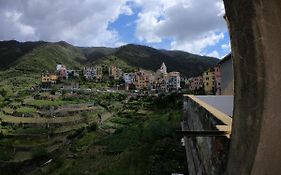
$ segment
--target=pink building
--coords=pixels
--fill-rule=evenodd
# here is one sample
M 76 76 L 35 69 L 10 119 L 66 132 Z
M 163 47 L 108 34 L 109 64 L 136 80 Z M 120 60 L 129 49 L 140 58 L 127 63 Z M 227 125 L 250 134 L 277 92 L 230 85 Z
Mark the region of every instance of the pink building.
M 216 89 L 216 95 L 221 95 L 221 71 L 220 66 L 219 64 L 215 66 L 214 69 L 215 81 L 216 85 L 215 83 L 216 87 L 215 87 Z
M 67 79 L 67 71 L 65 66 L 63 65 L 57 65 L 57 70 L 59 78 L 63 79 Z
M 203 81 L 202 76 L 197 76 L 199 77 L 195 77 L 189 78 L 188 82 L 189 80 L 189 90 L 191 90 L 191 91 L 200 89 L 203 85 Z

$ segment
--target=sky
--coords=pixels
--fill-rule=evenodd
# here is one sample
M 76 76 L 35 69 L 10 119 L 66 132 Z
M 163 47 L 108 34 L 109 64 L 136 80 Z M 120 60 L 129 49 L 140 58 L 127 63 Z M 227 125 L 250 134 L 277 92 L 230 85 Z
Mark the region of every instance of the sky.
M 219 58 L 230 52 L 230 47 L 229 36 L 226 24 L 223 18 L 224 13 L 224 9 L 222 0 L 0 0 L 0 40 L 36 41 L 39 40 L 54 42 L 63 40 L 71 44 L 78 46 L 95 46 L 118 47 L 122 45 L 131 43 L 145 45 L 160 49 L 175 50 L 181 50 L 196 54 L 218 57 Z

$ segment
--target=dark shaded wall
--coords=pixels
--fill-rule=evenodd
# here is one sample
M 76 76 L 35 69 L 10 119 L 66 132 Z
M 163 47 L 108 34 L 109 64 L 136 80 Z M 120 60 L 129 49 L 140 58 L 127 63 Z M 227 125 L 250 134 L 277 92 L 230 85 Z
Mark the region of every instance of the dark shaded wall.
M 221 67 L 221 95 L 234 95 L 234 83 L 233 68 L 233 64 L 232 59 L 228 59 L 221 63 L 220 69 Z
M 224 173 L 226 169 L 227 163 L 227 158 L 229 147 L 229 140 L 226 136 L 216 137 L 188 137 L 184 136 L 185 147 L 188 166 L 188 170 L 190 175 L 206 175 L 204 174 L 213 175 L 219 175 Z M 184 120 L 182 123 L 182 129 L 185 130 L 203 131 L 208 130 L 217 130 L 216 125 L 222 125 L 223 123 L 215 118 L 211 113 L 188 97 L 184 97 Z
M 255 175 L 264 174 L 280 174 L 281 170 L 281 96 L 280 92 L 281 82 L 281 0 L 224 0 L 226 12 L 226 16 L 229 25 L 234 66 L 234 80 L 235 86 L 234 113 L 232 134 L 229 159 L 226 174 L 235 175 L 246 175 L 251 174 Z

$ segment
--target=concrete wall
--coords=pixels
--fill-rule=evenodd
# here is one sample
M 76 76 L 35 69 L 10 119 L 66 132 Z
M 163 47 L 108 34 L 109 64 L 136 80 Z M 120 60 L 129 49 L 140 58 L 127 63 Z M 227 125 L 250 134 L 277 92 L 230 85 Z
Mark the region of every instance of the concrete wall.
M 226 12 L 226 17 L 229 23 L 230 34 L 234 67 L 234 77 L 235 89 L 233 125 L 229 159 L 226 174 L 233 175 L 266 175 L 273 175 L 280 174 L 281 170 L 281 120 L 280 116 L 281 112 L 281 97 L 280 93 L 281 79 L 281 0 L 224 0 Z
M 194 137 L 192 138 L 184 137 L 185 143 L 186 152 L 189 174 L 192 175 L 206 175 L 204 174 L 213 175 L 217 175 L 222 174 L 226 170 L 229 141 L 226 137 Z M 222 123 L 218 120 L 210 113 L 205 109 L 189 98 L 185 96 L 184 103 L 184 121 L 182 125 L 182 129 L 187 130 L 200 130 L 198 131 L 207 130 L 216 130 L 216 125 L 221 125 Z
M 234 81 L 233 70 L 233 66 L 232 59 L 228 59 L 221 63 L 220 69 L 221 67 L 221 94 L 224 95 L 234 95 Z

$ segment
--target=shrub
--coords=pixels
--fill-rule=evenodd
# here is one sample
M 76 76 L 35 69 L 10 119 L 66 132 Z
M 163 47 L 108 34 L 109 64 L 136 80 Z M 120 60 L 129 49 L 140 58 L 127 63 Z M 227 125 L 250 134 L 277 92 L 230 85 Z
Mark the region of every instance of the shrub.
M 89 131 L 96 131 L 98 127 L 97 123 L 95 122 L 91 123 L 90 126 L 89 124 L 87 128 L 88 130 Z

